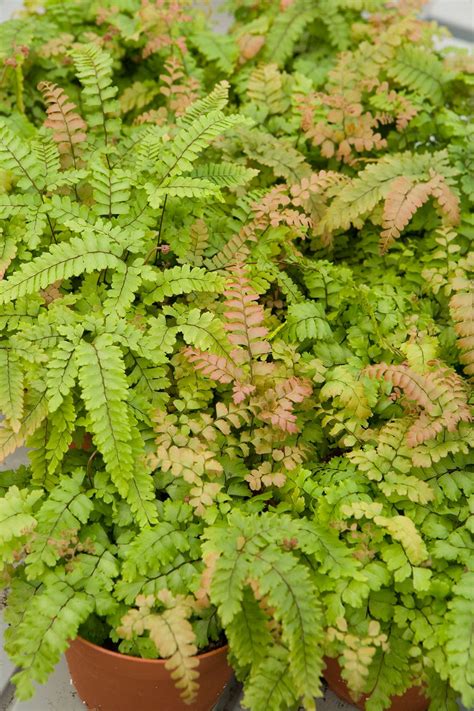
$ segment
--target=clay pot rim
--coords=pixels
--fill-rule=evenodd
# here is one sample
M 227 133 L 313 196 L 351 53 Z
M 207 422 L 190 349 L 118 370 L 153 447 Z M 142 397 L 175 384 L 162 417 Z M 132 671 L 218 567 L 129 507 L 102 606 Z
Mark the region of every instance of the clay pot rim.
M 165 659 L 148 659 L 125 654 L 106 649 L 87 640 L 79 636 L 70 643 L 77 642 L 83 645 L 98 651 L 101 653 L 113 658 L 117 658 L 135 663 L 155 665 L 160 664 L 164 665 L 167 660 Z M 228 643 L 208 652 L 200 653 L 196 656 L 199 658 L 210 658 L 228 649 Z

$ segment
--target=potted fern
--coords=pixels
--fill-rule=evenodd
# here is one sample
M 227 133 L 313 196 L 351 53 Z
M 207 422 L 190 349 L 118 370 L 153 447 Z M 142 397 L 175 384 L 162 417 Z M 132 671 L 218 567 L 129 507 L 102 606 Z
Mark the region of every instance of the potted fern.
M 471 642 L 472 573 L 469 379 L 472 375 L 472 290 L 469 282 L 472 184 L 469 179 L 469 63 L 462 57 L 444 59 L 431 48 L 434 29 L 420 22 L 411 3 L 389 8 L 379 1 L 333 3 L 234 3 L 237 21 L 229 37 L 216 38 L 180 4 L 118 1 L 99 4 L 47 2 L 45 15 L 27 15 L 23 52 L 19 34 L 4 76 L 0 149 L 1 178 L 0 395 L 2 459 L 24 442 L 30 447 L 30 467 L 1 475 L 0 526 L 4 580 L 8 590 L 6 649 L 20 669 L 15 679 L 19 698 L 27 698 L 47 677 L 66 648 L 73 680 L 87 705 L 109 711 L 190 705 L 203 711 L 211 708 L 230 673 L 225 656 L 245 685 L 244 703 L 253 711 L 314 706 L 323 673 L 368 711 L 388 710 L 404 694 L 404 707 L 455 710 L 456 694 L 472 705 Z M 19 24 L 2 31 L 13 41 Z
M 267 197 L 238 197 L 238 188 L 257 175 L 257 170 L 220 161 L 218 149 L 210 145 L 218 135 L 249 119 L 225 112 L 228 86 L 222 81 L 210 95 L 192 104 L 173 124 L 128 126 L 120 121 L 110 55 L 93 44 L 77 45 L 70 54 L 83 89 L 80 112 L 61 87 L 45 80 L 38 85 L 47 109 L 43 128 L 16 126 L 17 117 L 1 122 L 1 160 L 9 188 L 2 195 L 4 272 L 0 290 L 2 321 L 1 451 L 3 459 L 23 442 L 31 448 L 31 466 L 4 476 L 5 493 L 1 501 L 3 579 L 8 588 L 6 649 L 20 669 L 14 678 L 19 699 L 31 696 L 35 682 L 44 682 L 66 647 L 72 677 L 89 707 L 128 709 L 138 701 L 142 709 L 155 707 L 157 693 L 170 710 L 191 702 L 197 710 L 211 708 L 230 673 L 225 661 L 225 623 L 210 598 L 201 545 L 206 523 L 224 522 L 232 504 L 256 513 L 269 496 L 249 496 L 271 486 L 280 487 L 306 454 L 297 441 L 303 422 L 311 417 L 305 404 L 311 392 L 312 364 L 295 360 L 294 336 L 271 343 L 260 298 L 262 276 L 252 276 L 234 247 L 272 227 Z M 281 221 L 288 234 L 304 230 L 307 219 L 282 210 Z M 317 665 L 308 679 L 308 694 L 320 688 Z M 212 382 L 223 388 L 223 396 L 213 395 Z M 269 451 L 275 464 L 264 463 Z

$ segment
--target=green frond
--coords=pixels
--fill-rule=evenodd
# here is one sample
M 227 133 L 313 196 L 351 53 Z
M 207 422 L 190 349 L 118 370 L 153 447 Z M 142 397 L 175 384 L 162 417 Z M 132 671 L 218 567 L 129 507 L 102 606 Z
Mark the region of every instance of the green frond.
M 9 349 L 0 348 L 0 411 L 6 419 L 9 425 L 14 432 L 18 432 L 21 427 L 21 423 L 24 411 L 24 378 L 23 369 L 19 360 L 13 352 Z
M 146 80 L 144 81 L 137 81 L 125 88 L 119 98 L 120 108 L 122 113 L 127 113 L 134 110 L 138 110 L 142 109 L 150 103 L 160 92 L 160 88 L 158 84 L 151 80 Z
M 105 238 L 87 234 L 83 239 L 76 237 L 67 242 L 52 245 L 48 251 L 28 262 L 24 262 L 20 268 L 7 279 L 0 283 L 0 304 L 7 303 L 24 295 L 33 294 L 55 282 L 75 276 L 104 269 L 116 267 L 120 262 L 117 255 L 121 252 L 113 249 Z
M 116 215 L 124 214 L 128 214 L 129 208 L 128 204 L 130 195 L 131 185 L 130 178 L 125 171 L 115 167 L 111 168 L 104 162 L 97 160 L 92 165 L 92 173 L 90 181 L 93 191 L 93 197 L 95 202 L 93 209 L 96 214 L 110 218 Z
M 228 96 L 230 87 L 229 82 L 224 80 L 218 83 L 208 95 L 194 102 L 177 121 L 178 127 L 190 126 L 201 116 L 210 112 L 221 111 L 225 108 L 228 102 Z
M 232 349 L 225 330 L 222 321 L 209 312 L 196 309 L 192 309 L 183 313 L 177 317 L 177 326 L 187 344 L 203 350 L 205 350 L 220 356 L 229 357 Z
M 226 116 L 220 111 L 214 110 L 198 116 L 178 130 L 176 135 L 171 143 L 166 143 L 162 152 L 156 170 L 160 185 L 166 178 L 177 176 L 192 170 L 194 163 L 214 139 L 236 125 L 250 123 L 244 117 L 237 115 Z
M 260 663 L 266 656 L 272 644 L 272 637 L 267 625 L 267 619 L 264 612 L 248 588 L 244 592 L 240 610 L 226 627 L 226 635 L 235 656 L 242 666 Z
M 0 121 L 0 167 L 11 171 L 19 177 L 18 187 L 25 189 L 32 187 L 39 191 L 40 189 L 38 182 L 41 175 L 41 164 L 28 144 L 15 133 L 11 129 L 4 121 Z
M 126 313 L 133 302 L 143 280 L 144 269 L 141 260 L 137 260 L 134 264 L 128 265 L 122 262 L 119 269 L 115 271 L 112 277 L 110 288 L 106 291 L 106 297 L 104 301 L 104 314 L 114 314 L 119 317 L 123 317 Z
M 211 62 L 215 62 L 219 70 L 226 74 L 230 74 L 234 67 L 238 57 L 239 52 L 237 44 L 235 40 L 232 36 L 204 30 L 191 35 L 191 40 L 195 47 Z
M 287 650 L 280 645 L 274 644 L 267 650 L 266 657 L 256 663 L 256 668 L 252 672 L 245 689 L 243 700 L 244 706 L 254 709 L 266 709 L 270 711 L 281 711 L 292 707 L 298 702 L 298 698 L 293 688 Z
M 42 575 L 47 567 L 52 568 L 62 556 L 62 549 L 71 537 L 77 533 L 81 526 L 87 522 L 93 509 L 93 501 L 83 492 L 82 485 L 84 477 L 83 472 L 77 472 L 62 480 L 49 494 L 47 499 L 36 514 L 37 525 L 29 547 L 28 554 L 25 561 L 25 570 L 28 579 L 34 580 Z
M 235 133 L 243 150 L 248 157 L 260 164 L 272 168 L 276 177 L 282 177 L 292 183 L 297 183 L 306 175 L 311 174 L 311 167 L 305 161 L 303 154 L 293 147 L 290 142 L 283 139 L 279 139 L 266 131 L 254 128 L 239 127 Z
M 294 0 L 284 12 L 278 12 L 267 36 L 264 51 L 264 59 L 269 62 L 274 62 L 282 66 L 291 55 L 295 45 L 306 27 L 314 18 L 316 9 L 311 0 Z
M 162 301 L 168 297 L 195 292 L 219 292 L 223 290 L 225 282 L 224 277 L 200 267 L 192 267 L 188 264 L 171 268 L 167 270 L 155 272 L 153 280 L 155 287 L 151 293 L 146 296 L 144 300 L 146 304 L 150 304 Z
M 189 176 L 192 178 L 200 178 L 205 179 L 213 183 L 219 187 L 231 187 L 243 185 L 249 182 L 258 175 L 258 170 L 245 167 L 246 166 L 230 163 L 222 162 L 220 163 L 209 163 L 196 167 Z
M 82 395 L 88 414 L 89 423 L 95 444 L 103 456 L 107 471 L 120 494 L 126 499 L 134 470 L 131 441 L 131 428 L 127 406 L 128 390 L 124 364 L 121 351 L 114 343 L 111 334 L 101 334 L 91 344 L 83 340 L 76 349 L 76 357 L 79 370 L 79 380 L 82 391 Z
M 75 45 L 71 53 L 76 69 L 77 75 L 83 86 L 82 97 L 88 124 L 90 128 L 98 130 L 101 134 L 106 144 L 110 143 L 110 139 L 119 127 L 119 120 L 113 116 L 119 112 L 119 104 L 116 99 L 117 89 L 112 83 L 112 67 L 113 61 L 111 56 L 97 45 L 93 44 Z
M 40 593 L 31 598 L 28 604 L 21 623 L 15 631 L 15 638 L 6 645 L 6 649 L 20 670 L 12 677 L 17 689 L 16 693 L 19 699 L 25 700 L 31 697 L 35 690 L 34 682 L 44 683 L 59 661 L 71 639 L 75 638 L 79 627 L 94 609 L 94 599 L 85 593 L 79 592 L 65 582 L 52 579 Z
M 25 413 L 22 418 L 19 430 L 15 432 L 5 420 L 0 423 L 0 462 L 19 447 L 23 446 L 28 437 L 36 431 L 47 415 L 47 403 L 45 393 L 32 391 L 25 396 Z
M 213 181 L 201 178 L 186 176 L 169 177 L 165 179 L 157 186 L 152 183 L 148 183 L 144 186 L 149 198 L 149 202 L 152 207 L 156 208 L 160 207 L 165 196 L 184 198 L 192 198 L 203 199 L 209 197 L 220 199 L 220 193 L 218 185 Z
M 332 332 L 322 306 L 316 302 L 310 301 L 288 305 L 288 316 L 281 335 L 290 342 L 301 342 L 307 340 L 333 340 Z
M 57 473 L 62 461 L 72 442 L 74 430 L 76 423 L 76 412 L 73 400 L 72 395 L 68 394 L 63 399 L 61 403 L 54 412 L 50 413 L 48 418 L 50 433 L 46 444 L 45 453 L 47 468 L 47 476 L 53 480 L 57 477 Z
M 393 180 L 398 177 L 402 176 L 415 180 L 428 179 L 430 169 L 435 170 L 441 174 L 449 176 L 451 169 L 446 165 L 447 155 L 446 151 L 440 151 L 436 153 L 424 153 L 414 154 L 409 151 L 404 153 L 389 155 L 382 158 L 374 164 L 370 164 L 348 183 L 343 185 L 330 205 L 318 227 L 318 232 L 322 234 L 339 229 L 348 229 L 357 219 L 370 213 L 382 199 L 385 199 L 390 191 Z
M 12 238 L 4 236 L 0 227 L 0 275 L 2 279 L 6 271 L 15 257 L 17 253 L 17 246 L 15 242 Z
M 462 702 L 468 708 L 474 704 L 474 622 L 472 613 L 474 600 L 474 573 L 466 570 L 454 588 L 454 596 L 449 605 L 449 610 L 446 623 L 446 629 L 448 640 L 446 649 L 447 653 L 446 659 L 448 668 L 449 678 L 453 688 L 461 694 Z
M 40 167 L 40 172 L 38 175 L 38 183 L 42 189 L 51 190 L 58 181 L 59 175 L 61 169 L 59 152 L 52 136 L 39 134 L 38 139 L 32 142 L 32 151 L 37 160 Z
M 443 103 L 444 85 L 449 77 L 440 60 L 432 53 L 427 52 L 424 48 L 411 45 L 405 45 L 399 48 L 393 59 L 387 67 L 388 74 L 402 86 L 420 94 L 435 104 Z
M 2 568 L 14 562 L 15 554 L 19 553 L 32 535 L 37 523 L 34 511 L 35 504 L 42 495 L 41 491 L 29 491 L 25 489 L 19 490 L 17 486 L 11 486 L 0 500 L 0 545 Z
M 50 412 L 54 412 L 61 404 L 63 400 L 69 393 L 74 386 L 77 375 L 77 364 L 75 356 L 75 349 L 81 336 L 78 333 L 74 341 L 62 339 L 57 342 L 53 356 L 48 360 L 46 376 L 48 405 Z

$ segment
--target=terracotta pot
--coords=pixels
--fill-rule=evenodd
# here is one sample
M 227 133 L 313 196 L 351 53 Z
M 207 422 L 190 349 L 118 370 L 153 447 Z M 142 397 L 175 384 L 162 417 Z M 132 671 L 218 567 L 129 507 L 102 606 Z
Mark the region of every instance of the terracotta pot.
M 330 689 L 339 697 L 347 702 L 352 704 L 363 711 L 365 710 L 365 702 L 369 696 L 363 695 L 357 702 L 352 699 L 350 692 L 346 683 L 341 676 L 341 669 L 337 660 L 325 657 L 326 668 L 323 673 L 324 677 L 327 682 Z M 429 705 L 428 701 L 419 687 L 413 687 L 405 692 L 402 696 L 396 696 L 392 697 L 392 704 L 389 711 L 426 711 Z
M 227 646 L 212 651 L 199 656 L 199 691 L 196 701 L 191 705 L 187 705 L 182 701 L 163 660 L 151 660 L 128 656 L 104 649 L 81 638 L 76 638 L 65 653 L 73 683 L 81 699 L 91 711 L 162 711 L 211 711 L 231 676 L 231 670 L 227 663 Z

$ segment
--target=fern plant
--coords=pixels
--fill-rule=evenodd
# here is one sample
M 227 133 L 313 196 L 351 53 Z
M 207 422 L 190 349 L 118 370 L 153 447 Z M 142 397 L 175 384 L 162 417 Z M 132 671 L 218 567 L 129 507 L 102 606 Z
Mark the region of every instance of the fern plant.
M 0 475 L 0 541 L 4 584 L 8 589 L 6 648 L 16 665 L 17 696 L 28 699 L 53 669 L 71 639 L 78 635 L 125 654 L 164 660 L 185 701 L 192 705 L 199 687 L 199 652 L 228 641 L 232 665 L 245 687 L 244 704 L 253 711 L 314 707 L 327 657 L 337 657 L 354 700 L 367 693 L 367 711 L 390 709 L 390 698 L 418 685 L 431 701 L 430 711 L 455 711 L 458 695 L 466 706 L 474 705 L 472 669 L 472 375 L 472 221 L 470 59 L 435 50 L 436 28 L 417 17 L 418 2 L 390 4 L 377 0 L 231 2 L 236 20 L 227 37 L 216 35 L 187 3 L 116 0 L 97 3 L 48 0 L 41 15 L 31 2 L 24 18 L 0 26 L 4 68 L 0 96 L 0 461 L 24 444 L 29 448 L 30 466 Z

